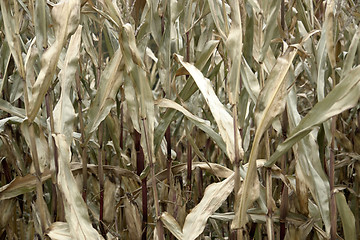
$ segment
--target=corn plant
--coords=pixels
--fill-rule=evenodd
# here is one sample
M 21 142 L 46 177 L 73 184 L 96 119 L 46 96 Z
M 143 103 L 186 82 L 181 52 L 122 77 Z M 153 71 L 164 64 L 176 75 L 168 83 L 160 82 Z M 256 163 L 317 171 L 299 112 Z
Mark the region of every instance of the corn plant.
M 0 239 L 282 239 L 360 239 L 359 197 L 360 191 L 360 50 L 359 5 L 358 1 L 320 0 L 108 0 L 0 0 L 0 211 Z

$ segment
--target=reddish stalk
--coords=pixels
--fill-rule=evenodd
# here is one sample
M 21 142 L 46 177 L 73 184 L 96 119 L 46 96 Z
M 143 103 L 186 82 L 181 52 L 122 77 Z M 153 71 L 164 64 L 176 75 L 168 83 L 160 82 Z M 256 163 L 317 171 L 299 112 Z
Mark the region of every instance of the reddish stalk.
M 159 200 L 156 185 L 156 179 L 155 174 L 154 163 L 152 157 L 152 149 L 151 149 L 149 140 L 148 135 L 148 129 L 146 124 L 145 123 L 146 119 L 142 118 L 142 122 L 144 131 L 145 137 L 146 146 L 149 159 L 149 166 L 150 170 L 152 187 L 154 200 L 155 209 L 156 217 L 156 225 L 158 237 L 159 240 L 163 240 L 164 238 L 164 229 L 161 221 L 160 220 L 160 215 L 161 217 L 160 211 Z
M 82 167 L 83 183 L 82 196 L 86 204 L 87 194 L 87 180 L 88 176 L 87 171 L 87 153 L 86 146 L 84 143 L 85 139 L 84 124 L 82 113 L 82 99 L 80 83 L 80 77 L 77 71 L 76 78 L 76 87 L 78 99 L 78 112 L 80 128 L 81 136 L 81 146 L 82 152 L 81 156 L 82 160 Z M 79 64 L 80 68 L 80 72 L 81 70 L 81 64 Z
M 148 213 L 147 204 L 147 178 L 145 177 L 141 180 L 142 182 L 142 213 L 143 217 L 142 222 L 142 240 L 146 240 L 147 230 L 147 217 Z M 134 139 L 136 153 L 137 173 L 138 176 L 140 176 L 144 169 L 145 163 L 144 157 L 144 153 L 140 143 L 141 138 L 141 134 L 136 131 L 134 131 L 134 135 L 135 141 Z
M 191 192 L 192 188 L 191 184 L 192 174 L 192 150 L 191 145 L 188 141 L 187 150 L 187 184 L 189 192 L 189 200 L 191 197 Z
M 280 216 L 280 239 L 282 240 L 285 238 L 286 232 L 286 219 L 288 211 L 288 187 L 284 184 L 286 183 L 282 183 L 282 193 L 281 197 Z M 287 134 L 288 120 L 287 113 L 287 109 L 285 106 L 285 109 L 282 115 L 282 119 L 281 123 L 282 125 L 282 129 L 283 141 L 285 141 Z M 286 155 L 283 155 L 281 159 L 281 170 L 284 175 L 286 174 Z
M 54 150 L 55 179 L 53 179 L 52 188 L 52 212 L 53 220 L 56 221 L 57 217 L 57 185 L 58 165 L 58 150 L 53 136 L 51 136 L 53 146 Z M 52 111 L 52 103 L 50 98 L 49 95 L 49 91 L 45 96 L 46 110 L 47 114 L 47 118 L 50 118 L 50 123 L 51 133 L 54 133 L 54 121 Z

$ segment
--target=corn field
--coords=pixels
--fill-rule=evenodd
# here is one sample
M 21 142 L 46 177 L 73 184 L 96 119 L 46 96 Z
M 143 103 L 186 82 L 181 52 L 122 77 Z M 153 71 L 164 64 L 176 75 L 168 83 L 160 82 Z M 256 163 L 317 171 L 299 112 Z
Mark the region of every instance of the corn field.
M 162 240 L 222 239 L 360 239 L 360 3 L 354 0 L 72 0 L 0 0 L 0 239 L 158 239 Z

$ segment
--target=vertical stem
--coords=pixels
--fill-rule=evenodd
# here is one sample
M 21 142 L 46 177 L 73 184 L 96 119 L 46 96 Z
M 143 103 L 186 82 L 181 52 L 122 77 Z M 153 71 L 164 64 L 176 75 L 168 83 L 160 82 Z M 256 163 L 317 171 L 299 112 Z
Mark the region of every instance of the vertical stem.
M 146 240 L 147 228 L 147 179 L 146 177 L 142 179 L 142 213 L 143 217 L 142 222 L 142 240 Z M 134 140 L 136 153 L 137 172 L 138 176 L 140 176 L 144 169 L 145 163 L 144 157 L 144 153 L 140 143 L 141 139 L 141 134 L 136 131 L 134 132 L 135 138 L 135 142 Z
M 273 240 L 274 238 L 274 231 L 272 215 L 273 214 L 272 209 L 272 186 L 271 169 L 267 169 L 266 172 L 266 189 L 267 203 L 267 207 L 268 211 L 266 221 L 267 231 L 267 235 L 269 240 Z
M 164 231 L 162 223 L 160 220 L 160 211 L 158 195 L 156 185 L 156 181 L 154 165 L 152 157 L 152 149 L 151 149 L 149 140 L 148 135 L 148 131 L 147 127 L 145 123 L 145 119 L 142 119 L 143 126 L 145 137 L 146 144 L 149 160 L 149 164 L 151 176 L 151 180 L 154 198 L 154 202 L 156 215 L 156 225 L 158 232 L 158 236 L 159 240 L 163 240 L 164 238 Z
M 190 38 L 189 33 L 190 35 L 190 30 L 186 32 L 186 61 L 189 62 L 190 62 Z
M 167 144 L 167 173 L 168 183 L 170 186 L 171 182 L 171 168 L 172 164 L 171 151 L 171 134 L 170 123 L 165 133 L 165 136 Z
M 103 138 L 104 130 L 103 123 L 100 123 L 99 128 L 99 133 L 98 137 L 100 148 L 99 147 L 98 158 L 98 169 L 99 185 L 100 189 L 99 214 L 100 230 L 102 235 L 106 240 L 106 232 L 104 226 L 103 220 L 104 202 L 104 183 L 103 162 Z M 98 90 L 99 88 L 101 76 L 102 56 L 102 37 L 103 25 L 103 21 L 101 21 L 100 24 L 98 48 L 98 64 L 97 75 L 96 84 Z
M 80 83 L 80 77 L 78 72 L 77 71 L 76 78 L 76 85 L 78 100 L 78 112 L 80 128 L 81 136 L 81 144 L 82 152 L 81 156 L 82 160 L 82 167 L 83 183 L 82 196 L 86 204 L 87 194 L 87 180 L 88 176 L 87 171 L 87 153 L 86 146 L 84 143 L 85 139 L 84 124 L 82 113 L 82 99 Z M 81 72 L 81 65 L 79 62 L 80 70 Z
M 286 218 L 288 210 L 288 188 L 283 182 L 283 186 L 281 198 L 280 215 L 280 240 L 281 240 L 285 239 L 286 231 Z M 283 164 L 282 165 L 282 170 L 284 169 L 285 165 L 285 156 L 283 156 L 282 159 Z
M 335 240 L 336 238 L 337 226 L 337 211 L 336 207 L 335 190 L 334 186 L 335 184 L 335 138 L 336 126 L 337 116 L 333 116 L 331 122 L 331 134 L 332 136 L 330 150 L 330 162 L 329 170 L 330 192 L 330 225 L 331 223 L 330 236 L 331 240 Z M 336 82 L 335 67 L 337 66 L 333 66 L 332 70 L 333 88 L 336 86 Z
M 266 219 L 266 223 L 267 233 L 268 239 L 271 240 L 275 239 L 274 236 L 274 228 L 273 217 L 272 219 L 273 213 L 272 206 L 273 206 L 272 202 L 273 198 L 272 193 L 272 176 L 271 169 L 269 168 L 267 169 L 266 170 L 266 191 L 267 207 L 268 211 Z M 266 131 L 264 137 L 266 152 L 266 158 L 268 159 L 270 158 L 270 154 L 269 137 L 268 131 Z
M 124 91 L 122 86 L 121 88 L 121 98 L 120 115 L 120 147 L 123 151 L 124 149 L 124 142 L 123 138 L 124 138 L 123 134 L 124 130 L 123 124 L 124 120 L 124 117 L 123 104 L 125 100 Z
M 286 230 L 286 218 L 288 211 L 288 189 L 284 182 L 282 185 L 281 203 L 280 210 L 280 239 L 282 240 L 285 238 Z M 287 109 L 285 106 L 285 109 L 282 115 L 282 119 L 281 123 L 282 127 L 282 136 L 284 142 L 286 140 L 287 134 L 288 120 L 287 113 Z M 284 175 L 286 174 L 286 155 L 283 155 L 281 159 L 281 170 Z
M 335 240 L 336 239 L 337 225 L 337 213 L 334 186 L 335 159 L 335 152 L 334 154 L 335 148 L 335 134 L 334 136 L 336 129 L 336 117 L 335 115 L 332 119 L 331 126 L 332 137 L 330 153 L 330 164 L 329 171 L 330 191 L 330 215 L 331 229 L 330 234 L 331 240 Z
M 43 195 L 44 197 L 43 191 L 41 177 L 41 172 L 38 157 L 35 138 L 34 123 L 29 123 L 30 139 L 30 145 L 32 156 L 33 161 L 35 169 L 36 178 L 37 180 L 36 189 L 37 195 L 36 202 L 38 207 L 45 207 L 46 205 L 44 202 Z M 39 209 L 40 221 L 41 227 L 43 232 L 47 229 L 47 225 L 45 213 L 47 211 L 44 209 Z
M 98 138 L 100 147 L 98 153 L 98 172 L 100 191 L 100 199 L 99 204 L 100 210 L 99 214 L 100 230 L 104 238 L 106 238 L 106 234 L 105 229 L 103 223 L 104 202 L 104 181 L 103 162 L 104 151 L 103 148 L 103 141 L 104 127 L 102 122 L 99 126 L 99 136 Z
M 234 164 L 235 180 L 234 187 L 235 199 L 235 203 L 237 209 L 240 205 L 240 202 L 239 193 L 241 185 L 240 172 L 240 159 L 238 146 L 237 131 L 238 127 L 237 118 L 237 105 L 236 102 L 233 106 L 233 118 L 234 138 L 234 143 L 235 155 Z M 237 239 L 242 239 L 242 230 L 238 229 L 237 229 L 235 235 Z
M 284 0 L 281 0 L 281 26 L 283 30 L 284 32 L 285 30 L 285 18 L 284 20 L 285 11 Z
M 54 155 L 55 175 L 55 179 L 53 179 L 52 190 L 52 212 L 53 220 L 56 221 L 57 215 L 57 185 L 58 165 L 58 150 L 53 136 L 51 136 L 51 138 L 54 150 Z M 46 105 L 47 117 L 50 118 L 50 123 L 51 133 L 54 133 L 54 120 L 52 110 L 52 102 L 50 97 L 49 96 L 50 92 L 48 92 L 45 96 Z
M 189 199 L 191 198 L 191 194 L 192 186 L 191 182 L 192 178 L 192 150 L 191 145 L 188 141 L 187 150 L 187 184 L 189 192 Z

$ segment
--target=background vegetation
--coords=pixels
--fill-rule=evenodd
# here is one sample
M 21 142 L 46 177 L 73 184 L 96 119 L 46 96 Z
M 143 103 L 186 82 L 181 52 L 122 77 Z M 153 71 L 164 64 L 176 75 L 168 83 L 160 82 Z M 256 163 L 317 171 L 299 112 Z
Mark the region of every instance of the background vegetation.
M 197 239 L 359 239 L 360 149 L 360 51 L 359 5 L 357 1 L 287 0 L 133 0 L 70 0 L 56 1 L 34 0 L 1 0 L 0 31 L 0 180 L 0 239 Z

